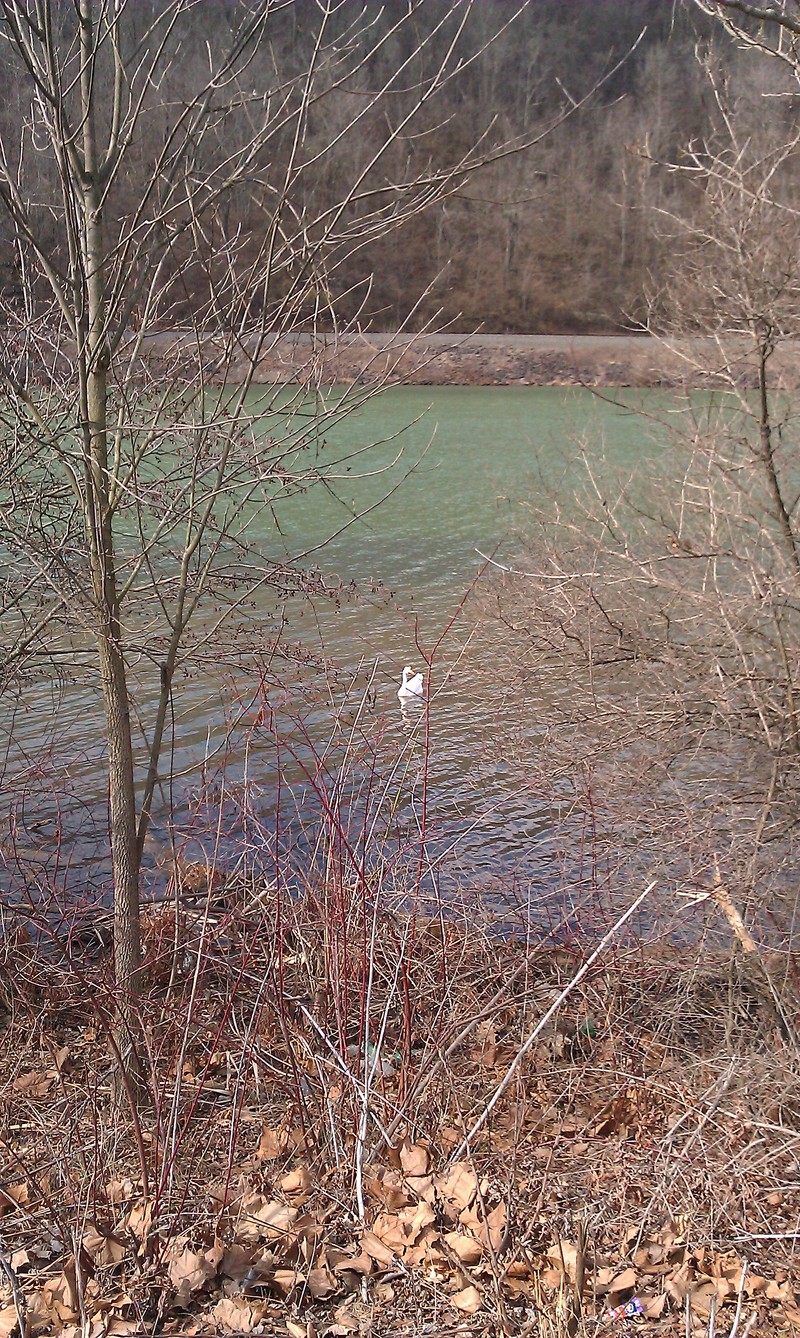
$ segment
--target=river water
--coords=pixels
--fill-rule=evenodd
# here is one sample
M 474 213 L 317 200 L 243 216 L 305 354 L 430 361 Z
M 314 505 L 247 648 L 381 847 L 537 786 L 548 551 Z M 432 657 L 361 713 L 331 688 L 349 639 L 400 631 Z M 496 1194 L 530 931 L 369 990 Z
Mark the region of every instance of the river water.
M 539 794 L 510 759 L 504 741 L 512 736 L 533 750 L 546 723 L 545 708 L 492 672 L 504 657 L 480 624 L 481 600 L 499 564 L 514 562 L 529 503 L 541 493 L 541 470 L 556 481 L 559 505 L 569 507 L 576 452 L 632 464 L 651 448 L 649 428 L 638 414 L 584 390 L 553 388 L 409 387 L 387 390 L 319 441 L 319 456 L 331 477 L 279 505 L 249 536 L 270 563 L 316 564 L 331 594 L 287 601 L 264 595 L 250 611 L 250 664 L 222 636 L 197 664 L 187 660 L 176 677 L 164 782 L 158 797 L 146 863 L 146 895 L 163 885 L 170 814 L 185 855 L 266 878 L 285 866 L 299 879 L 324 866 L 337 842 L 353 865 L 368 860 L 403 885 L 412 877 L 439 893 L 470 884 L 531 906 L 564 885 L 575 858 L 554 835 L 553 794 Z M 100 702 L 96 687 L 66 680 L 42 682 L 6 711 L 3 784 L 9 802 L 4 847 L 7 873 L 18 882 L 76 889 L 91 899 L 108 895 Z M 402 709 L 395 693 L 404 664 L 425 668 L 421 650 L 435 650 L 431 674 L 430 710 Z M 157 685 L 145 656 L 134 673 L 144 729 Z

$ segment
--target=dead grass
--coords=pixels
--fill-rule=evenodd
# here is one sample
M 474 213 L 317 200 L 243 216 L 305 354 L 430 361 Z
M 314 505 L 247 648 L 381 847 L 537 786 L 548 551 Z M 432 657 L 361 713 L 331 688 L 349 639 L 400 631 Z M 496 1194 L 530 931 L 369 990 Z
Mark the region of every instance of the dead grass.
M 472 906 L 428 919 L 331 878 L 300 902 L 274 890 L 183 879 L 179 897 L 148 915 L 147 989 L 140 1004 L 151 1104 L 138 1112 L 114 1106 L 109 1020 L 113 1001 L 109 961 L 47 956 L 21 934 L 6 939 L 2 1067 L 2 1232 L 6 1280 L 0 1334 L 36 1333 L 277 1332 L 296 1338 L 364 1332 L 492 1331 L 549 1335 L 636 1331 L 730 1334 L 739 1308 L 739 1333 L 774 1334 L 800 1328 L 795 1244 L 800 1212 L 797 1055 L 772 997 L 779 979 L 781 1010 L 792 1022 L 797 1008 L 788 963 L 733 951 L 723 960 L 629 939 L 609 945 L 520 1060 L 526 1038 L 581 968 L 590 948 L 498 939 Z M 458 1150 L 512 1067 L 512 1080 L 464 1151 Z M 643 1308 L 641 1317 L 607 1317 L 634 1297 Z

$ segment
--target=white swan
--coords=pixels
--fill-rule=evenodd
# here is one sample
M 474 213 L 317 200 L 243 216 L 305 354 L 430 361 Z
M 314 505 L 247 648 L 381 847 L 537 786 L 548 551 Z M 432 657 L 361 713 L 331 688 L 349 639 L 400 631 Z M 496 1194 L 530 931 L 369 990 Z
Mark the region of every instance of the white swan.
M 414 673 L 411 666 L 405 666 L 402 673 L 402 682 L 397 691 L 398 698 L 402 701 L 419 700 L 424 697 L 424 677 L 422 672 Z

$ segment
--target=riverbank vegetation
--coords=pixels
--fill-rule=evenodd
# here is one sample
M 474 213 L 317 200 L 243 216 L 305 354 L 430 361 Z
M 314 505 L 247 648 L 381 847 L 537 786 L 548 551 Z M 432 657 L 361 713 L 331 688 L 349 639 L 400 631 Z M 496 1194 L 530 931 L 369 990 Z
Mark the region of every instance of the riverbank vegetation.
M 0 1338 L 272 1332 L 303 1338 L 408 1330 L 568 1336 L 630 1330 L 743 1338 L 800 1329 L 796 880 L 800 538 L 792 419 L 771 376 L 776 346 L 797 336 L 795 131 L 785 73 L 797 74 L 792 7 L 705 0 L 693 5 L 531 4 L 520 9 L 431 1 L 376 10 L 345 4 L 0 3 L 4 24 L 1 197 L 14 258 L 5 272 L 2 424 L 3 692 L 12 716 L 54 668 L 95 690 L 108 755 L 103 888 L 65 888 L 71 836 L 57 825 L 57 876 L 36 875 L 21 841 L 28 784 L 48 782 L 47 754 L 27 757 L 2 854 L 12 895 L 4 908 L 0 994 Z M 337 711 L 334 666 L 318 660 L 332 720 L 331 745 L 319 745 L 301 710 L 290 747 L 274 723 L 284 609 L 291 598 L 345 599 L 302 552 L 287 562 L 253 539 L 255 518 L 313 487 L 336 489 L 367 447 L 330 462 L 325 435 L 381 383 L 322 400 L 315 347 L 292 393 L 250 394 L 260 351 L 278 336 L 381 324 L 603 325 L 609 313 L 711 341 L 728 396 L 686 397 L 659 478 L 599 480 L 596 442 L 585 447 L 571 514 L 540 478 L 531 507 L 528 567 L 500 572 L 488 556 L 481 631 L 500 629 L 493 675 L 531 677 L 548 712 L 535 756 L 498 741 L 519 782 L 552 803 L 552 871 L 547 888 L 464 888 L 441 895 L 430 796 L 431 717 L 447 639 L 472 589 L 430 646 L 409 617 L 429 695 L 403 712 L 408 741 L 384 750 L 367 682 Z M 207 751 L 191 782 L 171 765 L 176 680 L 225 644 L 237 765 Z M 315 800 L 316 822 L 263 820 L 252 770 L 259 748 L 280 751 Z M 152 814 L 160 803 L 169 840 L 152 858 L 149 904 L 140 901 Z M 182 325 L 158 372 L 139 356 L 144 338 Z M 175 784 L 202 856 L 180 844 Z M 688 45 L 719 31 L 719 42 L 687 67 Z M 673 912 L 688 893 L 692 924 Z
M 300 892 L 187 863 L 173 871 L 171 899 L 145 912 L 145 984 L 138 1003 L 150 1100 L 115 1098 L 113 971 L 103 944 L 49 923 L 37 941 L 21 933 L 4 944 L 2 1188 L 0 1211 L 7 1277 L 0 1326 L 8 1334 L 280 1333 L 292 1335 L 445 1332 L 563 1335 L 623 1332 L 791 1334 L 800 1323 L 794 1241 L 800 1201 L 796 1130 L 797 1050 L 784 1018 L 797 1009 L 794 958 L 759 951 L 743 936 L 725 888 L 711 885 L 699 947 L 660 942 L 645 916 L 618 926 L 598 889 L 583 902 L 593 930 L 581 926 L 580 908 L 559 919 L 557 894 L 550 905 L 551 925 L 531 934 L 518 907 L 507 906 L 502 933 L 479 899 L 451 900 L 445 910 L 407 886 L 364 881 L 359 854 L 333 812 L 324 834 L 325 868 Z M 601 921 L 606 949 L 589 958 Z

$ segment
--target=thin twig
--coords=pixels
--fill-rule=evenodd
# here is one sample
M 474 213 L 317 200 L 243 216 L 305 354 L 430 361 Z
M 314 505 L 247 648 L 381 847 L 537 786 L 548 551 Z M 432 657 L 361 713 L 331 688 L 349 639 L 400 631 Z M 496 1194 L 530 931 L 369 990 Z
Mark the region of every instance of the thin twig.
M 26 1310 L 26 1303 L 25 1298 L 20 1288 L 16 1274 L 2 1248 L 0 1248 L 0 1267 L 5 1274 L 10 1284 L 20 1334 L 20 1338 L 26 1338 L 27 1331 Z
M 741 1315 L 744 1295 L 745 1284 L 749 1266 L 747 1259 L 742 1259 L 742 1270 L 737 1299 L 737 1307 L 732 1327 L 730 1331 L 729 1338 L 736 1338 Z
M 654 889 L 657 884 L 653 880 L 644 890 L 604 936 L 597 947 L 560 993 L 555 1001 L 542 1017 L 517 1052 L 506 1073 L 482 1112 L 453 1155 L 453 1160 L 459 1160 L 464 1154 L 470 1141 L 484 1124 L 492 1111 L 510 1084 L 519 1065 L 551 1018 L 558 1010 L 564 1001 L 588 972 L 608 944 Z

